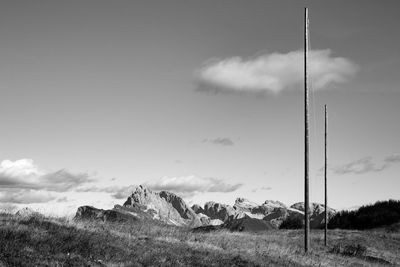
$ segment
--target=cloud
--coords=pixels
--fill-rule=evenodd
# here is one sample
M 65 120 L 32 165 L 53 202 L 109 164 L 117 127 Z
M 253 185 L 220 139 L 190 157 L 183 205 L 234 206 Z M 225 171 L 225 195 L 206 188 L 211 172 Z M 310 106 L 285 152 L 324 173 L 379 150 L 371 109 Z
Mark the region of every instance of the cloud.
M 400 154 L 393 154 L 388 156 L 383 160 L 387 163 L 395 163 L 400 162 Z
M 353 161 L 349 163 L 334 167 L 330 169 L 336 174 L 342 175 L 351 173 L 354 174 L 362 174 L 370 172 L 379 172 L 384 170 L 392 166 L 393 164 L 400 163 L 400 154 L 391 154 L 393 155 L 386 156 L 381 163 L 376 163 L 372 157 L 366 157 Z M 318 171 L 322 174 L 323 167 Z
M 272 190 L 272 187 L 263 187 L 259 190 L 266 190 L 264 191 Z
M 13 189 L 15 190 L 1 191 L 0 192 L 0 203 L 6 203 L 23 204 L 40 203 L 44 203 L 55 199 L 56 197 L 51 194 L 50 192 L 27 189 L 17 190 Z
M 340 175 L 352 173 L 353 174 L 362 174 L 370 172 L 379 172 L 383 170 L 389 166 L 385 164 L 379 166 L 373 161 L 372 157 L 365 157 L 355 161 L 339 166 L 332 168 L 333 172 L 336 174 L 340 174 Z
M 278 93 L 284 90 L 290 90 L 302 87 L 304 69 L 303 58 L 304 51 L 299 50 L 284 54 L 280 53 L 276 53 L 266 54 L 257 58 L 245 59 L 238 57 L 229 58 L 221 60 L 217 59 L 206 63 L 205 66 L 195 73 L 198 86 L 197 90 L 218 93 L 236 92 L 243 93 L 254 93 L 267 92 Z M 358 66 L 347 59 L 342 57 L 333 57 L 330 49 L 323 50 L 313 50 L 309 52 L 309 71 L 312 83 L 314 89 L 320 89 L 328 87 L 329 85 L 343 83 L 349 80 L 358 71 Z
M 70 190 L 88 182 L 92 181 L 87 173 L 82 173 L 74 174 L 64 169 L 54 172 L 47 172 L 37 167 L 31 159 L 22 159 L 14 162 L 7 160 L 2 161 L 0 164 L 0 186 L 3 188 L 17 188 L 26 189 L 45 190 L 61 192 Z
M 113 198 L 118 199 L 125 199 L 134 191 L 137 186 L 135 185 L 125 186 L 105 185 L 98 185 L 88 184 L 88 185 L 80 187 L 75 190 L 77 192 L 95 192 L 110 193 Z
M 223 137 L 225 138 L 218 137 L 220 138 L 210 139 L 205 139 L 204 138 L 203 143 L 209 143 L 217 145 L 228 146 L 233 146 L 234 144 L 234 142 L 229 138 Z
M 5 160 L 0 163 L 0 202 L 15 203 L 41 203 L 50 201 L 56 199 L 54 192 L 68 192 L 78 188 L 84 184 L 93 181 L 87 173 L 79 173 L 75 174 L 63 169 L 53 172 L 42 169 L 35 164 L 32 159 L 21 159 L 15 161 Z
M 129 196 L 130 196 L 133 191 L 134 191 L 137 186 L 135 185 L 130 185 L 132 186 L 125 187 L 121 187 L 112 194 L 112 197 L 116 199 L 125 199 Z
M 261 191 L 267 191 L 272 190 L 272 187 L 268 187 L 264 186 L 260 188 L 255 188 L 251 191 L 254 192 L 255 192 L 263 190 Z
M 185 176 L 183 177 L 161 177 L 158 181 L 145 183 L 146 186 L 154 190 L 162 190 L 171 191 L 177 193 L 193 193 L 216 192 L 233 192 L 243 185 L 241 184 L 230 184 L 226 183 L 223 179 L 210 177 L 204 178 L 199 177 L 195 176 Z

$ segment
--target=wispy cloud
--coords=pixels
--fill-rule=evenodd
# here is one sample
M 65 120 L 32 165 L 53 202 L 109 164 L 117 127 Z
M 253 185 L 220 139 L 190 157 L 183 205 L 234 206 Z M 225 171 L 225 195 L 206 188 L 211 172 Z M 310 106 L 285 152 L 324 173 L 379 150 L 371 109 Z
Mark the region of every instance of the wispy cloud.
M 196 81 L 198 85 L 197 91 L 205 91 L 217 93 L 226 93 L 230 92 L 249 93 L 269 92 L 276 93 L 286 90 L 301 88 L 300 85 L 303 80 L 303 51 L 299 50 L 284 54 L 280 53 L 267 54 L 256 58 L 247 59 L 243 59 L 239 57 L 212 60 L 205 64 L 200 70 L 196 72 Z M 309 72 L 312 79 L 313 88 L 318 89 L 325 88 L 332 84 L 338 84 L 348 81 L 357 71 L 359 67 L 348 59 L 341 57 L 333 57 L 330 49 L 324 50 L 314 50 L 309 52 L 309 61 L 310 63 Z
M 253 192 L 262 191 L 267 191 L 272 190 L 272 187 L 262 186 L 264 187 L 259 188 L 255 188 L 251 191 Z
M 378 163 L 371 157 L 366 157 L 338 166 L 331 168 L 335 174 L 341 174 L 339 175 L 350 174 L 362 174 L 372 172 L 379 172 L 384 170 L 388 168 L 392 165 L 400 162 L 400 154 L 391 154 L 393 155 L 386 156 L 383 161 Z
M 272 187 L 261 187 L 260 190 L 263 190 L 267 191 L 272 189 Z
M 56 196 L 47 191 L 44 191 L 28 189 L 17 190 L 13 189 L 15 190 L 1 191 L 0 192 L 0 203 L 26 204 L 37 203 L 44 203 L 56 199 Z
M 203 143 L 208 143 L 217 145 L 228 146 L 233 146 L 234 144 L 234 143 L 230 138 L 224 137 L 218 137 L 220 138 L 208 139 L 203 139 Z
M 379 172 L 385 169 L 386 165 L 385 164 L 377 166 L 375 162 L 373 161 L 372 157 L 365 157 L 360 159 L 359 159 L 343 165 L 335 167 L 332 168 L 335 174 L 348 174 L 350 173 L 355 174 L 361 174 L 369 172 Z
M 113 185 L 109 185 L 87 184 L 76 189 L 77 192 L 96 192 L 107 193 L 111 194 L 112 197 L 116 199 L 124 199 L 128 197 L 134 190 L 136 187 L 136 185 L 124 186 L 123 185 L 119 186 Z
M 204 178 L 195 176 L 191 176 L 175 177 L 163 177 L 156 181 L 152 182 L 148 182 L 143 184 L 154 190 L 162 190 L 171 191 L 177 193 L 187 193 L 220 192 L 232 192 L 236 190 L 243 185 L 239 183 L 233 184 L 226 183 L 223 179 L 210 177 L 206 177 Z
M 387 156 L 384 161 L 387 163 L 395 163 L 400 162 L 400 154 L 393 154 L 388 156 Z
M 115 190 L 112 195 L 115 199 L 125 199 L 134 191 L 137 186 L 133 185 L 129 186 L 127 186 L 118 188 L 118 190 Z

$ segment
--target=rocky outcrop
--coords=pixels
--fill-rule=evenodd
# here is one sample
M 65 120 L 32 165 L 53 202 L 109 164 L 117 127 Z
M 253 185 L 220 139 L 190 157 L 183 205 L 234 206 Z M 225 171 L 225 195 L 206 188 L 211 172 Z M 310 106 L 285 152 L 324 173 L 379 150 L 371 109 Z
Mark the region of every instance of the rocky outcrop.
M 236 216 L 238 212 L 231 206 L 214 202 L 210 201 L 212 202 L 209 202 L 205 203 L 204 208 L 204 214 L 206 215 L 211 219 L 216 219 L 220 220 L 224 222 L 228 220 L 231 217 Z
M 116 209 L 108 210 L 98 209 L 91 206 L 83 206 L 79 207 L 76 213 L 75 218 L 77 220 L 98 220 L 110 222 L 121 222 L 134 221 L 138 219 L 138 217 L 118 210 Z
M 200 205 L 196 204 L 195 204 L 191 207 L 193 211 L 197 214 L 201 213 L 204 214 L 204 210 Z

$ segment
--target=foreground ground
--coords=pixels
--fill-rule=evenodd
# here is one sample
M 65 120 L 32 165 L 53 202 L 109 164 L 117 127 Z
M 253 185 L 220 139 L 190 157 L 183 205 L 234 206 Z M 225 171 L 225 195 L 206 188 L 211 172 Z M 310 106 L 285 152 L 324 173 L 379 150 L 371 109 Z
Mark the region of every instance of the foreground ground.
M 355 231 L 333 230 L 329 232 L 330 240 L 328 248 L 323 246 L 323 231 L 312 231 L 312 247 L 309 253 L 305 254 L 302 249 L 303 239 L 301 230 L 275 230 L 262 233 L 233 233 L 225 231 L 194 233 L 188 229 L 167 226 L 150 222 L 115 223 L 93 222 L 77 222 L 65 219 L 45 218 L 40 216 L 22 217 L 6 214 L 0 214 L 0 266 L 400 266 L 400 233 L 396 231 L 377 230 L 373 231 Z

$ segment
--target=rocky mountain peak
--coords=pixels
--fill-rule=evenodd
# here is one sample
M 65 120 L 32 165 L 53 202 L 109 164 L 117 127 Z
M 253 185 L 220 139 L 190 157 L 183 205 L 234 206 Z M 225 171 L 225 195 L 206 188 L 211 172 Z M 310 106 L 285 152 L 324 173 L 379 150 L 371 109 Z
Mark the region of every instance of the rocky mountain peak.
M 191 207 L 193 211 L 197 214 L 202 213 L 204 214 L 204 210 L 200 205 L 196 204 L 195 204 Z
M 247 200 L 244 198 L 238 197 L 237 199 L 236 197 L 235 204 L 237 203 L 241 203 Z
M 246 211 L 250 211 L 254 208 L 258 207 L 259 205 L 256 203 L 250 201 L 247 199 L 238 197 L 235 201 L 234 207 L 240 210 Z
M 265 206 L 273 207 L 278 208 L 287 208 L 287 206 L 283 203 L 279 201 L 270 200 L 266 200 L 263 204 Z
M 311 202 L 313 203 L 310 203 L 309 209 L 312 214 L 315 213 L 319 214 L 325 211 L 325 207 L 323 204 L 317 203 Z M 289 208 L 293 208 L 301 211 L 304 212 L 304 202 L 299 202 L 294 204 Z M 329 207 L 328 208 L 328 213 L 335 212 L 336 212 L 335 210 Z
M 173 193 L 167 191 L 155 192 L 148 188 L 142 185 L 140 185 L 133 191 L 124 204 L 124 207 L 136 208 L 140 208 L 145 211 L 150 211 L 154 215 L 154 219 L 158 219 L 170 224 L 179 225 L 201 225 L 200 218 L 196 214 L 185 202 L 182 198 Z
M 128 198 L 124 205 L 128 205 L 135 204 L 145 205 L 149 203 L 155 195 L 152 191 L 146 187 L 142 185 L 138 185 L 132 193 Z
M 196 214 L 186 203 L 182 198 L 173 193 L 166 191 L 161 191 L 159 194 L 160 197 L 164 199 L 174 207 L 178 212 L 181 216 L 182 218 L 187 219 L 191 219 L 191 220 L 196 218 Z
M 205 202 L 203 213 L 212 219 L 218 219 L 225 222 L 227 220 L 231 217 L 235 216 L 237 212 L 232 206 L 211 201 L 206 203 Z

